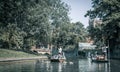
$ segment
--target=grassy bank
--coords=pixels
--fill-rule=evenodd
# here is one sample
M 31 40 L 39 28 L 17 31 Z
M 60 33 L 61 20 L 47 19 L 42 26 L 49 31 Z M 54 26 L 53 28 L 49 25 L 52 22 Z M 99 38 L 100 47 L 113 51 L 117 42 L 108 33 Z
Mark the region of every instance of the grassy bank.
M 31 54 L 20 51 L 9 50 L 5 49 L 0 49 L 0 58 L 19 58 L 32 57 L 38 57 L 38 55 Z

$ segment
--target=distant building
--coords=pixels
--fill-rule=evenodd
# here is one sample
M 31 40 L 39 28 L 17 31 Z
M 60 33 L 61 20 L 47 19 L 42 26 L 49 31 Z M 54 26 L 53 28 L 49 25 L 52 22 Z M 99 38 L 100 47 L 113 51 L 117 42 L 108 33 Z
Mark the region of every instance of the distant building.
M 92 37 L 88 37 L 86 38 L 87 42 L 88 43 L 93 44 L 95 42 L 90 38 Z
M 36 48 L 36 46 L 32 46 L 31 49 L 32 52 L 35 52 L 39 54 L 51 54 L 51 49 L 42 47 L 43 48 Z
M 89 22 L 89 26 L 91 26 L 95 28 L 101 26 L 102 22 L 103 24 L 102 20 L 96 18 L 94 19 L 90 19 Z
M 95 18 L 93 24 L 94 28 L 100 26 L 102 24 L 102 20 L 96 19 Z

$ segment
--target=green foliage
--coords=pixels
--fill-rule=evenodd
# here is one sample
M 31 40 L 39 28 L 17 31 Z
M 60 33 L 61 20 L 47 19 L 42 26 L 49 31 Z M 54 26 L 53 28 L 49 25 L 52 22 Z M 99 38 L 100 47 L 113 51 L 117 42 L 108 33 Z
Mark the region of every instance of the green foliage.
M 94 20 L 96 18 L 100 20 L 102 20 L 102 24 L 99 26 L 101 27 L 95 28 L 93 26 L 89 26 L 89 31 L 90 35 L 94 40 L 99 42 L 101 40 L 105 42 L 108 40 L 116 38 L 114 39 L 119 40 L 120 34 L 119 35 L 120 27 L 120 21 L 119 23 L 120 17 L 120 13 L 119 15 L 120 11 L 120 1 L 118 0 L 92 0 L 93 8 L 87 12 L 88 13 L 84 16 L 89 16 L 91 20 Z M 118 43 L 120 42 L 118 41 L 117 41 Z
M 33 46 L 41 44 L 45 45 L 50 44 L 52 44 L 56 46 L 62 45 L 64 47 L 67 45 L 72 45 L 76 44 L 80 41 L 85 41 L 86 33 L 86 31 L 81 22 L 74 23 L 70 23 L 70 20 L 68 16 L 69 10 L 69 6 L 60 0 L 0 0 L 0 47 L 4 48 L 15 49 L 28 50 Z
M 39 56 L 32 54 L 26 53 L 21 51 L 17 51 L 4 49 L 0 49 L 0 58 L 24 58 L 28 57 L 26 58 L 31 57 L 39 57 Z

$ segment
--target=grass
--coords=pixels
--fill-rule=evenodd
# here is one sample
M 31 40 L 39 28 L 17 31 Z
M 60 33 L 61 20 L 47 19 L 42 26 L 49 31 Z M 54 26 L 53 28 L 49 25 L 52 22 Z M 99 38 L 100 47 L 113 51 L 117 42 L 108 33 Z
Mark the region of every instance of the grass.
M 20 51 L 9 50 L 5 49 L 0 49 L 0 58 L 19 58 L 32 57 L 38 57 L 38 55 L 31 54 Z

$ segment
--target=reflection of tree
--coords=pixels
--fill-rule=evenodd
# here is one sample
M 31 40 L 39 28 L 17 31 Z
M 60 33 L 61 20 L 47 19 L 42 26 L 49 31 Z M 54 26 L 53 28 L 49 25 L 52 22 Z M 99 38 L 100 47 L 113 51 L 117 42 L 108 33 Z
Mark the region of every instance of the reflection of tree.
M 35 64 L 35 72 L 39 72 L 39 69 L 41 68 L 39 68 L 41 64 L 40 63 L 38 59 Z
M 35 66 L 35 72 L 53 72 L 53 68 L 51 63 L 49 62 L 51 61 L 41 60 L 37 60 Z
M 53 72 L 53 65 L 51 63 L 50 68 L 50 72 Z
M 35 66 L 34 65 L 34 61 L 30 62 L 32 61 L 28 62 L 23 62 L 21 65 L 21 72 L 34 72 Z M 18 72 L 18 71 L 17 70 L 17 72 Z
M 35 72 L 35 66 L 34 61 L 27 61 L 23 62 L 25 61 L 21 61 L 19 62 L 11 62 L 3 63 L 5 62 L 1 63 L 0 64 L 0 72 Z
M 10 62 L 7 62 L 7 64 L 5 63 L 0 63 L 0 72 L 21 72 L 22 68 L 21 69 L 21 64 L 17 63 L 14 63 L 14 64 Z

